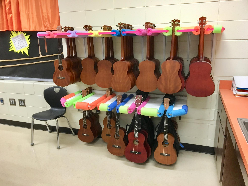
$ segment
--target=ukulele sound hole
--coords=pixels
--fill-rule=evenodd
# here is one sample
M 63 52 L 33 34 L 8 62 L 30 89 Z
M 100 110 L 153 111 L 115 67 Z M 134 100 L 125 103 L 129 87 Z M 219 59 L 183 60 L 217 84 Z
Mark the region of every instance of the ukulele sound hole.
M 106 136 L 110 137 L 111 135 L 110 134 L 106 134 Z
M 84 136 L 88 136 L 90 135 L 83 133 L 85 134 L 81 134 Z
M 170 144 L 167 142 L 163 142 L 163 146 L 166 147 Z
M 136 147 L 139 143 L 139 141 L 138 140 L 134 140 L 133 142 Z
M 121 147 L 117 145 L 113 144 L 115 145 L 111 145 L 113 146 L 111 147 L 118 148 L 120 149 Z
M 63 70 L 63 66 L 61 65 L 60 64 L 58 68 L 61 72 Z

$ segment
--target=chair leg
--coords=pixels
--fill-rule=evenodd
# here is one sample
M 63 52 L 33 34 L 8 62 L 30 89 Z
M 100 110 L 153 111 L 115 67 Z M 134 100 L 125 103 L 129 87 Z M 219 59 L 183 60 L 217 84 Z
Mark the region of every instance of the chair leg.
M 57 149 L 60 149 L 59 140 L 59 128 L 58 119 L 56 119 L 56 123 L 57 135 Z
M 34 118 L 32 118 L 31 125 L 31 146 L 34 146 L 33 140 L 34 136 Z
M 75 135 L 75 134 L 73 130 L 67 117 L 65 116 L 63 116 L 67 121 L 69 127 L 73 135 L 74 137 Z
M 49 133 L 53 132 L 49 129 L 49 127 L 47 121 L 45 121 L 45 123 L 47 127 Z

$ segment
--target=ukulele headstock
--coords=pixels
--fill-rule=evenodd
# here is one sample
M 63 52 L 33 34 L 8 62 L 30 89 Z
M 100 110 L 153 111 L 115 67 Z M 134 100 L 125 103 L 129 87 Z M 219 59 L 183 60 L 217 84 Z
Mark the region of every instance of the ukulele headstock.
M 135 104 L 136 108 L 140 106 L 142 102 L 142 95 L 136 95 L 135 100 Z
M 106 91 L 106 95 L 107 97 L 113 94 L 112 88 L 108 88 Z
M 62 32 L 62 26 L 60 24 L 58 27 L 57 25 L 57 30 L 58 32 Z
M 84 31 L 92 31 L 92 28 L 94 28 L 90 25 L 84 25 L 84 27 L 82 27 L 86 30 Z
M 164 98 L 164 106 L 166 110 L 168 109 L 170 100 L 169 98 Z
M 180 20 L 176 19 L 172 20 L 171 23 L 172 27 L 180 26 Z
M 207 20 L 206 22 L 206 17 L 200 17 L 199 20 L 199 24 L 200 28 L 204 28 L 206 24 Z
M 122 99 L 122 95 L 118 95 L 117 98 L 117 105 L 119 105 L 120 104 Z
M 128 29 L 132 30 L 133 28 L 134 27 L 130 24 L 126 24 L 125 26 L 127 30 Z
M 119 30 L 125 29 L 126 27 L 126 23 L 121 23 L 121 22 L 116 25 L 117 26 Z
M 155 29 L 155 27 L 156 27 L 154 23 L 149 22 L 145 22 L 145 26 L 144 24 L 145 28 L 145 29 L 152 28 L 150 29 Z
M 70 31 L 73 31 L 74 29 L 73 27 L 65 26 L 65 27 L 63 27 L 64 32 L 66 32 L 70 30 Z M 58 29 L 58 27 L 57 28 Z M 62 27 L 61 27 L 62 28 Z M 62 29 L 61 29 L 62 30 Z
M 105 25 L 100 28 L 104 31 L 111 31 L 112 29 L 112 27 L 107 25 Z

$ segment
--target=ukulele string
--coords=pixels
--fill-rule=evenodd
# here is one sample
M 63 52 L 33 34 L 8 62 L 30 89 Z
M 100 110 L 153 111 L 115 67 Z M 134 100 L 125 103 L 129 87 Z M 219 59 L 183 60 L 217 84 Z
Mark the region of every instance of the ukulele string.
M 83 38 L 84 52 L 84 58 L 87 58 L 87 52 L 86 41 L 86 37 Z
M 189 61 L 189 58 L 190 54 L 189 56 L 190 51 L 191 41 L 191 34 L 189 31 L 187 34 L 187 45 L 188 43 L 187 48 L 187 61 Z
M 166 36 L 163 35 L 163 48 L 164 54 L 163 52 L 164 62 L 166 59 Z
M 105 50 L 106 50 L 104 46 L 104 37 L 101 38 L 102 42 L 101 41 L 102 45 L 102 59 L 105 59 Z

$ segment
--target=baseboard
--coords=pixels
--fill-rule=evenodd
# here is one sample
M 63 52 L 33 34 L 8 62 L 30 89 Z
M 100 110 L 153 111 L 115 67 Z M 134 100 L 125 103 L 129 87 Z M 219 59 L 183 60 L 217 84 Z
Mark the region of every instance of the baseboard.
M 214 149 L 214 147 L 205 146 L 192 144 L 184 143 L 181 144 L 185 147 L 181 149 L 183 150 L 195 152 L 204 153 L 208 154 L 213 155 L 215 154 Z M 31 123 L 22 122 L 9 120 L 1 119 L 0 120 L 0 124 L 12 126 L 26 128 L 30 129 L 31 127 Z M 35 130 L 40 130 L 47 131 L 47 127 L 45 125 L 39 124 L 35 124 L 34 127 Z M 60 127 L 59 130 L 60 134 L 61 133 L 71 134 L 71 130 L 67 127 Z M 49 126 L 50 130 L 53 132 L 57 131 L 56 130 L 56 127 L 54 126 Z M 74 133 L 77 134 L 79 129 L 73 129 Z

